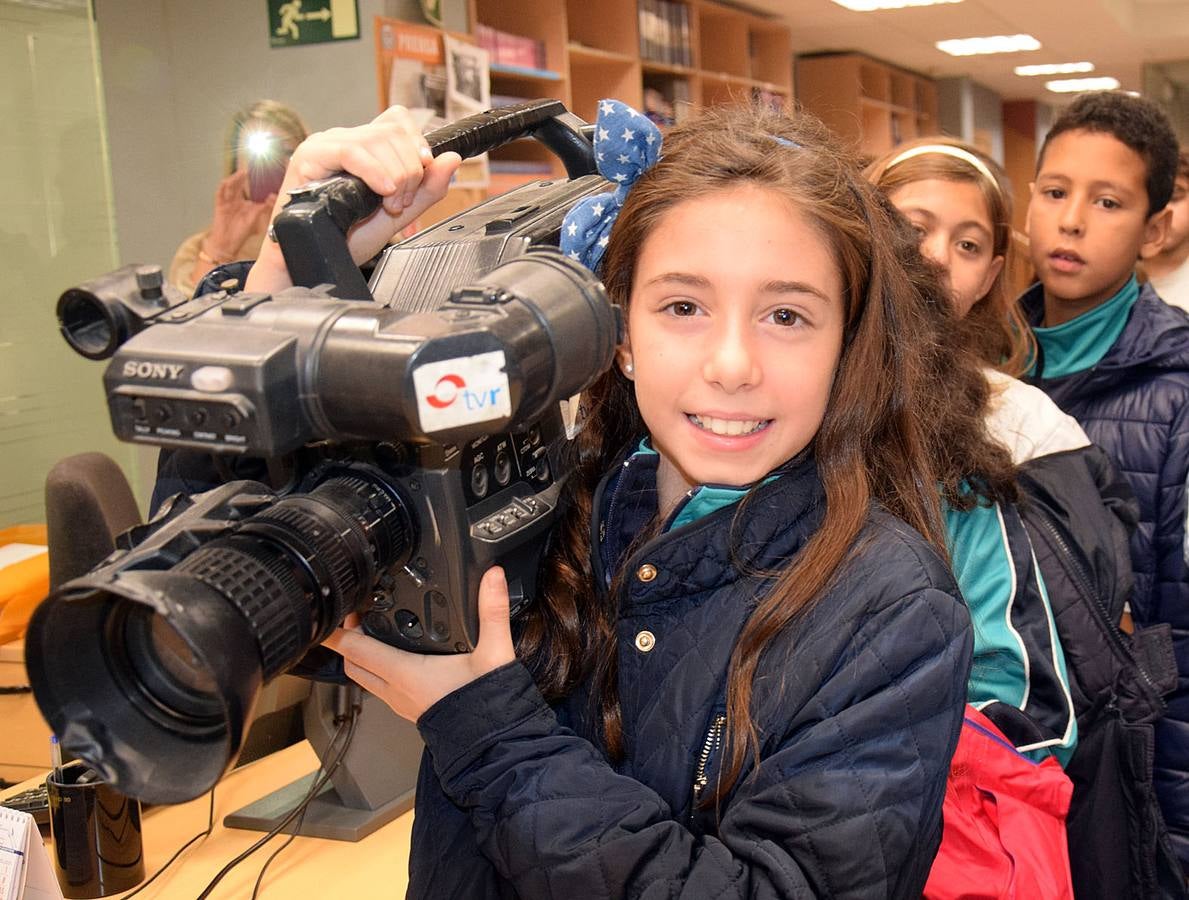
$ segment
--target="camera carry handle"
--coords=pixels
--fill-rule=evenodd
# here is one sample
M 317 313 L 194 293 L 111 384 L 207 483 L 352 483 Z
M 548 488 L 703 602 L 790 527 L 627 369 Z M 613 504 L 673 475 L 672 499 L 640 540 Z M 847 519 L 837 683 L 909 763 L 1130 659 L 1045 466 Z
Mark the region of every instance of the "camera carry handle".
M 290 199 L 274 223 L 274 230 L 294 284 L 303 287 L 330 285 L 329 294 L 342 299 L 373 300 L 365 278 L 352 258 L 345 239 L 350 226 L 371 214 L 381 203 L 380 197 L 355 176 L 344 174 L 310 183 L 290 193 Z M 467 159 L 523 137 L 534 137 L 558 156 L 571 179 L 596 172 L 595 157 L 586 122 L 568 112 L 561 101 L 545 99 L 485 111 L 427 133 L 426 138 L 435 156 L 452 150 Z

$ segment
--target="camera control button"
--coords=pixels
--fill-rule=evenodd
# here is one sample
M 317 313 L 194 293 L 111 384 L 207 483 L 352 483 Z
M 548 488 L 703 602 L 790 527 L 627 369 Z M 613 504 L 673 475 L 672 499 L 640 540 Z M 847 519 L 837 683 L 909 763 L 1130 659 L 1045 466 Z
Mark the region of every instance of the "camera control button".
M 487 470 L 483 465 L 476 465 L 472 471 L 471 476 L 471 489 L 476 498 L 483 498 L 487 493 L 489 485 L 489 478 Z
M 506 486 L 512 478 L 512 465 L 510 456 L 505 450 L 501 449 L 496 454 L 494 464 L 494 471 L 496 480 L 500 486 Z
M 405 609 L 401 609 L 396 612 L 394 617 L 399 633 L 404 637 L 410 640 L 418 640 L 423 636 L 424 632 L 419 619 L 413 612 Z

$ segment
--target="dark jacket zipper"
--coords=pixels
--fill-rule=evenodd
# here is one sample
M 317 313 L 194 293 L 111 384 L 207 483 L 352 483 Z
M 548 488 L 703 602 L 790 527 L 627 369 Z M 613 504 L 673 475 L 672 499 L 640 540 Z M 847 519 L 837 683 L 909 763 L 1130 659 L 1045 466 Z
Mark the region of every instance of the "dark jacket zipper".
M 1074 577 L 1074 582 L 1090 603 L 1105 631 L 1112 646 L 1116 648 L 1119 658 L 1126 662 L 1134 661 L 1135 667 L 1155 696 L 1159 697 L 1160 693 L 1143 665 L 1130 653 L 1116 629 L 1110 622 L 1110 618 L 1102 601 L 1090 585 L 1090 581 L 1081 564 L 1061 535 L 1056 525 L 1042 512 L 1037 518 L 1039 523 L 1061 551 L 1063 559 L 1067 560 L 1067 568 Z
M 719 749 L 721 745 L 722 733 L 726 720 L 725 714 L 717 714 L 714 719 L 706 735 L 704 743 L 700 753 L 693 783 L 693 796 L 694 806 L 698 802 L 703 791 L 708 783 L 707 767 L 712 754 Z

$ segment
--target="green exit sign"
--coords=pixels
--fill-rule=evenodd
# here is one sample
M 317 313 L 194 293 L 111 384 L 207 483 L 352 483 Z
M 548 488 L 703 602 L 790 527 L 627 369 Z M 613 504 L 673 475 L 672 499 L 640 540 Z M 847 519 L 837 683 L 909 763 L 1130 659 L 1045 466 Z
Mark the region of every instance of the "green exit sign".
M 267 0 L 270 47 L 285 47 L 350 39 L 359 39 L 358 0 Z

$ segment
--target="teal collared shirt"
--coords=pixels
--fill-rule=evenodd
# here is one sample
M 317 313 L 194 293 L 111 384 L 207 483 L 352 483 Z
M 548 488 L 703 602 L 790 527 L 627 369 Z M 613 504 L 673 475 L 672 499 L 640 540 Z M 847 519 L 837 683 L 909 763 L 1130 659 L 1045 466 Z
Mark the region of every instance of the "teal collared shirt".
M 691 489 L 672 511 L 662 531 L 667 532 L 691 523 L 740 500 L 751 490 L 752 486 L 740 487 L 706 484 Z M 635 453 L 657 455 L 655 450 L 650 446 L 648 438 L 643 438 Z M 766 483 L 777 476 L 773 475 L 765 479 L 762 483 Z
M 1122 333 L 1140 293 L 1138 282 L 1133 275 L 1114 297 L 1097 307 L 1061 325 L 1050 327 L 1034 327 L 1033 331 L 1043 355 L 1043 371 L 1038 374 L 1047 380 L 1085 371 L 1100 362 Z M 1035 359 L 1029 369 L 1029 374 L 1037 374 Z
M 656 478 L 660 457 L 645 438 L 614 474 L 604 498 L 598 538 L 606 583 L 610 585 L 611 575 L 623 563 L 623 557 L 637 540 L 641 532 L 658 514 L 658 498 Z M 700 485 L 690 489 L 669 514 L 658 531 L 663 534 L 690 524 L 743 498 L 753 486 Z M 763 482 L 778 477 L 770 474 Z

